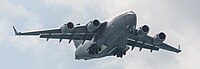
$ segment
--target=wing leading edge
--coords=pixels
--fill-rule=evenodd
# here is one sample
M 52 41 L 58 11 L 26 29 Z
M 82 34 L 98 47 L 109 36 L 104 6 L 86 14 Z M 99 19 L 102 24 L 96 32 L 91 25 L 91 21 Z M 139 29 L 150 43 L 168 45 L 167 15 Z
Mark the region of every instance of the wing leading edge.
M 45 30 L 39 31 L 25 32 L 17 32 L 16 28 L 13 26 L 13 28 L 16 36 L 17 35 L 38 35 L 46 33 L 61 33 L 61 30 L 59 29 L 55 29 Z

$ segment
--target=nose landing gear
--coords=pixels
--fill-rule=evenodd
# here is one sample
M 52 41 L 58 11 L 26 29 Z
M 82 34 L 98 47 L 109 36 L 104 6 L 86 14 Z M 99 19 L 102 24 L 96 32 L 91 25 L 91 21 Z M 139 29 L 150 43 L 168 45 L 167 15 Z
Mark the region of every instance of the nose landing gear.
M 101 47 L 97 46 L 99 45 L 93 44 L 86 50 L 89 50 L 88 53 L 94 55 L 99 53 L 100 50 L 101 52 Z

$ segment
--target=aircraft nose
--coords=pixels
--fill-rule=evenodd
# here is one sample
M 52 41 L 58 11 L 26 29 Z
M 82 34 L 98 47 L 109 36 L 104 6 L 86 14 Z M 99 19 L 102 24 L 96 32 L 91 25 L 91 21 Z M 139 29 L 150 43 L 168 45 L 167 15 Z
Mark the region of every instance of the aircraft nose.
M 129 17 L 136 17 L 136 14 L 132 11 L 130 11 L 126 13 L 126 16 Z
M 136 21 L 136 14 L 132 11 L 128 11 L 130 12 L 127 12 L 125 16 L 127 21 L 132 21 L 132 20 Z
M 136 14 L 132 11 L 128 11 L 130 12 L 127 12 L 127 14 Z

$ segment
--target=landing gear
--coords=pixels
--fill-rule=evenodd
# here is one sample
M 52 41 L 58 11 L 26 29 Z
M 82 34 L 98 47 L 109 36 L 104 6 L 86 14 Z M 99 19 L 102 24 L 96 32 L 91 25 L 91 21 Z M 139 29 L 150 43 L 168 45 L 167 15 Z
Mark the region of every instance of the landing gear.
M 113 55 L 121 58 L 124 56 L 122 55 L 126 55 L 126 51 L 122 51 L 124 50 L 120 48 L 118 49 L 117 49 Z
M 99 53 L 100 50 L 101 52 L 101 47 L 97 47 L 99 46 L 95 44 L 93 44 L 86 50 L 89 50 L 88 53 L 94 55 Z
M 126 51 L 123 51 L 123 55 L 126 55 Z
M 122 52 L 118 52 L 117 54 L 117 58 L 118 57 L 122 58 L 123 56 Z
M 80 60 L 76 54 L 75 58 L 76 60 Z

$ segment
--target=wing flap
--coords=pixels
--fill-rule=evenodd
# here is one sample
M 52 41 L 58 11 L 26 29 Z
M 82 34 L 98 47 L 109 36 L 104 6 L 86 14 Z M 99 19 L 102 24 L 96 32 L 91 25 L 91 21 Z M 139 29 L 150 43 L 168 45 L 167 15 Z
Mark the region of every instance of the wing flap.
M 93 37 L 93 33 L 64 33 L 66 34 L 60 33 L 54 33 L 50 34 L 51 33 L 47 34 L 42 34 L 41 33 L 40 38 L 47 38 L 60 39 L 66 39 L 79 40 L 91 40 Z
M 159 49 L 159 48 L 149 44 L 140 42 L 137 41 L 137 43 L 135 40 L 129 39 L 128 38 L 127 45 L 133 46 L 131 47 L 136 47 L 148 49 L 154 50 L 158 51 Z

